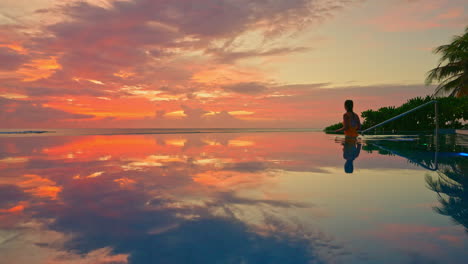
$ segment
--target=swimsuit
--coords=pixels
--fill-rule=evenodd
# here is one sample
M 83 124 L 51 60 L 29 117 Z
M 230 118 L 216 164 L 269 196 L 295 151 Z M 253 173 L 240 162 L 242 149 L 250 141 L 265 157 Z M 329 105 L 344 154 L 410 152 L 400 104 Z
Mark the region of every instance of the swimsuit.
M 352 112 L 352 116 L 350 116 L 349 125 L 348 129 L 344 131 L 344 133 L 346 136 L 347 137 L 356 137 L 358 136 L 358 132 L 357 131 L 360 125 L 359 122 L 360 124 L 358 117 L 354 114 Z M 348 114 L 347 112 L 346 114 Z

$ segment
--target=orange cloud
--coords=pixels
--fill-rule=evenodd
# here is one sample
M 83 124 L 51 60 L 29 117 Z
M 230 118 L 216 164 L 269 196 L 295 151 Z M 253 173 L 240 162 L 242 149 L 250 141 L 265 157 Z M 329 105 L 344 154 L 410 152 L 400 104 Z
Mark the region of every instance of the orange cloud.
M 24 64 L 21 68 L 17 70 L 17 73 L 23 76 L 23 81 L 27 82 L 31 82 L 40 79 L 44 79 L 50 77 L 56 70 L 61 69 L 61 65 L 57 62 L 57 58 L 53 56 L 45 59 L 35 59 L 28 63 Z
M 28 53 L 27 49 L 25 49 L 22 45 L 18 43 L 14 43 L 4 44 L 0 43 L 0 47 L 6 47 L 15 51 L 18 53 L 22 54 L 24 55 Z
M 18 183 L 18 186 L 24 189 L 26 193 L 29 193 L 35 196 L 42 198 L 48 198 L 53 200 L 57 199 L 57 195 L 62 191 L 61 187 L 56 186 L 56 183 L 49 179 L 36 175 L 32 174 L 28 174 L 23 176 L 28 179 Z
M 20 204 L 15 206 L 8 209 L 0 209 L 0 213 L 19 213 L 23 211 L 24 211 L 25 207 L 28 204 L 25 202 L 21 202 Z
M 157 140 L 152 136 L 135 136 L 115 135 L 113 136 L 86 136 L 78 137 L 74 140 L 58 146 L 43 149 L 42 152 L 51 156 L 65 159 L 69 158 L 73 161 L 80 160 L 98 160 L 105 161 L 110 159 L 113 157 L 123 157 L 128 159 L 143 158 L 163 152 L 168 153 L 175 153 L 179 150 L 179 145 L 164 145 L 158 144 Z M 183 142 L 181 138 L 176 141 L 171 141 L 172 139 L 168 139 L 168 142 L 176 143 Z

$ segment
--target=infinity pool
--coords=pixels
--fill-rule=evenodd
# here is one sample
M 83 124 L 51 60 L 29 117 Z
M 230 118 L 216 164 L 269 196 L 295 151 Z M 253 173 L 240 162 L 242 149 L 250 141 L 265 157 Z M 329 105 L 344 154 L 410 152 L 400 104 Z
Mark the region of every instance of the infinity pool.
M 139 263 L 228 263 L 456 263 L 468 263 L 468 175 L 467 139 L 460 136 L 443 136 L 437 142 L 431 137 L 403 136 L 367 136 L 356 142 L 346 142 L 342 137 L 315 132 L 268 132 L 262 133 L 216 133 L 137 135 L 35 136 L 0 137 L 0 264 L 94 263 L 104 264 Z

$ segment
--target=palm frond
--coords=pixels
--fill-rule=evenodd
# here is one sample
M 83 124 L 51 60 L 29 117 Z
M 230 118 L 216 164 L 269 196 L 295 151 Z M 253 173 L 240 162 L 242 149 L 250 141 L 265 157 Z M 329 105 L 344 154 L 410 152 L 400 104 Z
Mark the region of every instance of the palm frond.
M 448 92 L 452 91 L 452 93 L 454 92 L 458 92 L 458 91 L 460 88 L 462 83 L 462 79 L 461 76 L 459 77 L 454 79 L 452 78 L 448 79 L 440 84 L 436 89 L 435 94 L 435 95 L 439 95 L 444 92 Z M 458 76 L 453 76 L 456 77 Z M 454 95 L 449 95 L 452 96 Z
M 428 75 L 426 79 L 426 83 L 432 83 L 434 80 L 439 82 L 443 80 L 452 76 L 457 76 L 461 74 L 459 73 L 463 73 L 464 69 L 461 65 L 455 64 L 449 64 L 447 65 L 438 67 L 428 72 Z
M 444 45 L 442 45 L 434 49 L 433 52 L 441 55 L 438 66 L 427 73 L 427 76 L 425 81 L 426 85 L 432 84 L 434 82 L 440 83 L 436 89 L 435 94 L 439 94 L 448 92 L 450 96 L 461 96 L 468 95 L 468 27 L 466 27 L 463 35 L 454 37 L 451 43 Z

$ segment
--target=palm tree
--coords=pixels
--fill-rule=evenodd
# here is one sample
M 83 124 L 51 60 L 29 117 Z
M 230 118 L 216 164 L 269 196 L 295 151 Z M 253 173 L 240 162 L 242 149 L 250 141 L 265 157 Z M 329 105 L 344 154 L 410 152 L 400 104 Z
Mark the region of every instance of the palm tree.
M 458 96 L 456 97 L 468 96 L 468 27 L 466 27 L 464 35 L 460 36 L 455 36 L 452 43 L 440 46 L 434 49 L 434 53 L 439 54 L 439 52 L 442 56 L 437 67 L 428 72 L 426 80 L 426 84 L 430 84 L 435 81 L 439 83 L 438 87 L 436 88 L 435 95 L 449 92 L 451 96 Z

